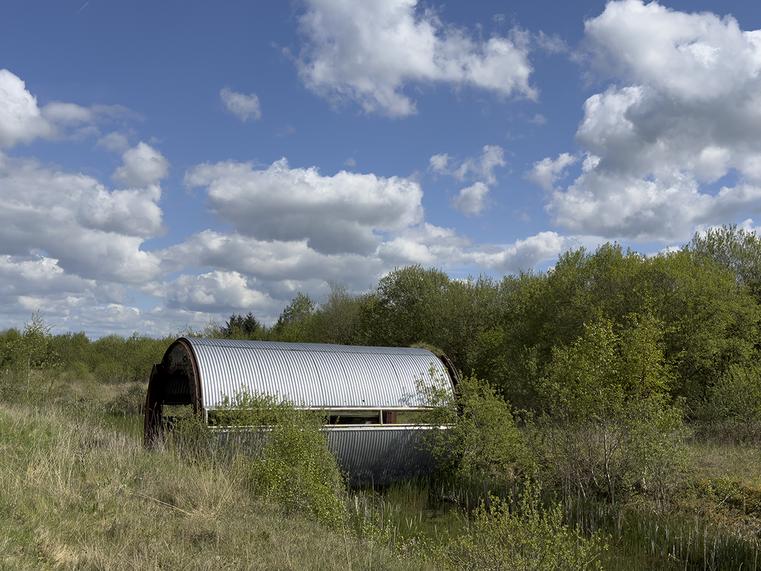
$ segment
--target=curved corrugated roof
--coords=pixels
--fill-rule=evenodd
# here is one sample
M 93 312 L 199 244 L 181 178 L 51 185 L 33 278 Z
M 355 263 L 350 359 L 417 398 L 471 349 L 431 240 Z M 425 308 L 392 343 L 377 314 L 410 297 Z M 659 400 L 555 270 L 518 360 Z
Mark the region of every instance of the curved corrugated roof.
M 432 380 L 450 392 L 452 381 L 442 361 L 430 351 L 418 348 L 396 348 L 195 338 L 186 338 L 192 349 L 198 365 L 203 406 L 206 410 L 220 407 L 225 396 L 232 397 L 242 390 L 252 394 L 269 394 L 289 401 L 297 406 L 323 408 L 397 408 L 418 407 L 426 405 L 425 395 L 419 393 L 419 382 L 423 379 L 429 386 Z

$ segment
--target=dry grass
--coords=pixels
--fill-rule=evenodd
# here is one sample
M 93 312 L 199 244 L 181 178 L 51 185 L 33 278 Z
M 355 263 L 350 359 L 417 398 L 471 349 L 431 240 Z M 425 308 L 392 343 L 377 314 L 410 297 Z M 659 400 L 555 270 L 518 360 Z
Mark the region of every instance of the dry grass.
M 761 489 L 761 449 L 756 445 L 705 441 L 693 443 L 691 447 L 694 459 L 695 476 L 699 478 L 731 478 L 752 487 Z
M 356 539 L 350 532 L 335 532 L 296 516 L 287 516 L 251 497 L 240 471 L 218 461 L 190 462 L 169 451 L 145 452 L 134 438 L 90 424 L 79 425 L 72 418 L 52 408 L 38 409 L 0 404 L 0 569 L 19 569 L 391 569 L 422 568 L 415 560 L 401 560 L 383 547 Z

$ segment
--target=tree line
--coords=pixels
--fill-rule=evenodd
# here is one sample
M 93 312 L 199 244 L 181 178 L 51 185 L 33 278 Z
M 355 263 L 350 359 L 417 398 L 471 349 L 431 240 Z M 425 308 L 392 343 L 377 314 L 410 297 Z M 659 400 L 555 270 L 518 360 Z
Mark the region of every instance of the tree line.
M 688 419 L 738 420 L 749 421 L 761 420 L 761 395 L 758 360 L 761 343 L 761 239 L 754 233 L 731 225 L 698 234 L 682 249 L 648 256 L 608 243 L 592 251 L 581 248 L 564 253 L 550 270 L 502 277 L 455 280 L 440 270 L 414 266 L 394 270 L 380 280 L 373 292 L 355 296 L 336 286 L 320 305 L 303 293 L 297 294 L 272 327 L 264 327 L 253 314 L 232 315 L 224 325 L 206 332 L 223 337 L 308 342 L 396 346 L 425 345 L 445 353 L 463 373 L 485 379 L 516 409 L 549 414 L 588 414 L 595 398 L 556 394 L 553 387 L 560 391 L 603 389 L 606 383 L 619 383 L 626 398 L 640 399 L 653 393 L 680 405 Z

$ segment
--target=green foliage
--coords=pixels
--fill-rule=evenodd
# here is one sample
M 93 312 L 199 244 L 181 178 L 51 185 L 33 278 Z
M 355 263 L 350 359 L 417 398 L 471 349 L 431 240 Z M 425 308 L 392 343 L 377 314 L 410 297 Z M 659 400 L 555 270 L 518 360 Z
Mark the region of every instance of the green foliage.
M 652 395 L 665 395 L 670 387 L 672 375 L 662 351 L 662 330 L 658 321 L 650 315 L 642 316 L 633 314 L 626 317 L 624 328 L 620 333 L 615 332 L 613 322 L 604 318 L 585 325 L 581 336 L 568 345 L 554 348 L 551 360 L 545 370 L 545 376 L 540 388 L 547 410 L 554 418 L 572 422 L 580 420 L 598 420 L 617 417 L 623 413 L 627 405 Z
M 543 463 L 551 479 L 568 492 L 577 493 L 584 497 L 603 497 L 612 502 L 622 499 L 636 489 L 662 500 L 679 485 L 685 469 L 684 437 L 681 409 L 670 404 L 667 395 L 671 375 L 660 348 L 660 331 L 654 318 L 632 315 L 627 318 L 628 329 L 615 333 L 609 320 L 599 320 L 585 326 L 583 334 L 569 346 L 554 349 L 541 390 L 547 403 L 548 416 L 540 420 L 534 437 L 544 456 Z
M 33 377 L 41 371 L 53 371 L 60 365 L 60 357 L 51 342 L 53 338 L 50 326 L 45 323 L 40 314 L 36 312 L 25 326 L 22 332 L 11 330 L 5 333 L 0 343 L 0 399 L 9 400 L 16 400 L 23 397 L 28 399 L 34 391 L 41 388 L 32 384 Z
M 316 307 L 314 301 L 307 295 L 299 292 L 289 304 L 284 308 L 272 330 L 272 334 L 277 340 L 286 341 L 300 341 L 305 340 L 308 336 L 310 320 L 314 313 Z
M 445 301 L 451 285 L 449 277 L 439 270 L 428 270 L 418 266 L 411 266 L 391 272 L 379 281 L 375 294 L 369 298 L 363 309 L 364 334 L 370 344 L 407 346 L 422 342 L 438 346 L 444 346 L 439 342 L 442 330 L 445 330 L 449 321 L 446 316 L 448 305 Z
M 356 297 L 349 294 L 346 289 L 333 284 L 327 301 L 319 306 L 310 319 L 308 336 L 309 340 L 327 343 L 348 344 L 355 344 L 359 342 L 360 311 L 365 299 L 364 297 Z
M 241 390 L 231 398 L 225 397 L 221 408 L 214 411 L 215 422 L 221 425 L 253 428 L 255 432 L 248 432 L 246 451 L 254 456 L 248 470 L 254 493 L 276 503 L 289 512 L 297 512 L 314 518 L 324 524 L 337 528 L 344 524 L 347 516 L 345 500 L 346 494 L 345 483 L 334 456 L 327 447 L 326 437 L 321 430 L 323 418 L 320 413 L 295 409 L 292 404 L 278 399 L 270 395 L 254 394 Z
M 515 422 L 510 405 L 501 398 L 489 384 L 474 377 L 463 378 L 458 385 L 456 398 L 452 400 L 446 392 L 428 388 L 429 404 L 433 407 L 425 421 L 430 424 L 449 427 L 442 431 L 430 431 L 425 441 L 444 473 L 449 474 L 466 483 L 480 483 L 485 487 L 492 485 L 503 487 L 513 481 L 517 475 L 526 471 L 531 466 L 531 458 L 524 439 Z
M 710 387 L 706 411 L 710 419 L 716 421 L 724 419 L 751 424 L 761 421 L 761 366 L 757 363 L 748 363 L 744 364 L 733 364 L 714 386 Z
M 231 397 L 224 395 L 221 407 L 213 411 L 213 423 L 223 426 L 256 427 L 266 427 L 290 421 L 294 413 L 293 406 L 289 403 L 282 401 L 271 395 L 266 394 L 252 393 L 242 388 Z
M 282 407 L 279 412 L 279 422 L 270 429 L 261 457 L 254 460 L 250 472 L 254 489 L 257 494 L 278 504 L 288 511 L 305 514 L 328 526 L 339 527 L 345 523 L 347 515 L 345 499 L 345 483 L 334 456 L 327 447 L 326 437 L 320 430 L 321 418 L 315 414 Z
M 757 300 L 761 301 L 761 238 L 754 232 L 739 228 L 735 225 L 712 228 L 702 234 L 696 234 L 688 246 L 689 250 L 714 261 L 728 269 L 734 274 L 738 282 L 748 288 Z
M 597 533 L 588 538 L 578 529 L 564 524 L 563 514 L 559 504 L 545 510 L 541 504 L 539 487 L 528 480 L 522 494 L 513 502 L 492 496 L 481 504 L 475 511 L 470 529 L 443 549 L 443 562 L 448 568 L 457 569 L 516 571 L 520 570 L 547 571 L 602 569 L 600 557 L 607 548 L 604 538 Z
M 256 338 L 263 333 L 263 327 L 255 317 L 252 312 L 248 312 L 245 316 L 241 314 L 232 314 L 225 324 L 220 328 L 220 334 L 222 337 L 239 339 L 252 339 Z
M 702 421 L 708 422 L 714 433 L 731 436 L 731 439 L 739 441 L 748 440 L 757 440 L 761 435 L 761 365 L 754 363 L 732 364 L 725 374 L 720 377 L 715 384 L 709 387 L 707 400 L 701 412 Z
M 145 403 L 147 387 L 142 384 L 133 384 L 106 403 L 105 408 L 106 412 L 116 415 L 142 415 Z

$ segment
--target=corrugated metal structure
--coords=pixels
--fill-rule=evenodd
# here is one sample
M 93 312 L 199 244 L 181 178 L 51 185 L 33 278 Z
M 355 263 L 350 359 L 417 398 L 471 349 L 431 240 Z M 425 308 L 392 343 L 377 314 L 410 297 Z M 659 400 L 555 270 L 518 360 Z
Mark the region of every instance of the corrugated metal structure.
M 405 415 L 427 409 L 427 396 L 421 388 L 434 385 L 452 394 L 454 373 L 448 363 L 427 350 L 419 348 L 397 348 L 193 338 L 180 338 L 168 348 L 161 363 L 155 366 L 150 381 L 146 406 L 145 429 L 146 443 L 150 444 L 164 429 L 163 406 L 189 405 L 208 422 L 214 411 L 229 405 L 239 393 L 274 396 L 299 408 L 324 411 L 328 423 L 325 427 L 328 442 L 343 468 L 354 481 L 371 480 L 378 483 L 411 475 L 427 469 L 431 464 L 417 445 L 423 431 L 431 427 L 401 423 Z M 222 440 L 246 438 L 245 432 L 219 430 Z

